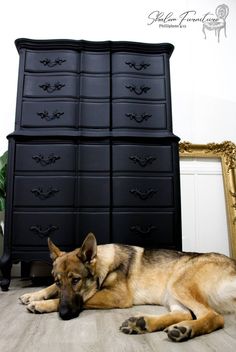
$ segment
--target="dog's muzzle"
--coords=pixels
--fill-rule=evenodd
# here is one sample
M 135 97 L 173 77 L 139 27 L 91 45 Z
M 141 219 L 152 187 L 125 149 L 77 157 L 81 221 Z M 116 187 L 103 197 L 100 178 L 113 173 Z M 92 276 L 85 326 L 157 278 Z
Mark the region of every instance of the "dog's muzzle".
M 59 306 L 59 314 L 60 318 L 64 320 L 69 320 L 78 317 L 81 312 L 83 309 L 83 300 L 81 296 L 77 295 L 74 300 L 74 302 L 70 304 L 62 299 Z

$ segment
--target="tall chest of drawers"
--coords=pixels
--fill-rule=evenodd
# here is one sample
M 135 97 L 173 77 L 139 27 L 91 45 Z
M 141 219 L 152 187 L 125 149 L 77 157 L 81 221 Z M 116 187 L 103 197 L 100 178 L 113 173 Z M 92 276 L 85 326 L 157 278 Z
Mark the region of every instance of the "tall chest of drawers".
M 9 137 L 9 155 L 4 247 L 4 253 L 0 260 L 3 277 L 1 288 L 6 291 L 10 283 L 11 264 L 15 261 L 31 262 L 35 260 L 48 261 L 47 237 L 50 237 L 61 249 L 68 250 L 80 245 L 87 232 L 94 232 L 99 244 L 112 242 L 151 247 L 159 247 L 181 250 L 181 227 L 179 173 L 178 138 L 173 134 L 172 128 L 169 59 L 174 48 L 171 44 L 150 44 L 126 42 L 96 42 L 65 40 L 41 40 L 18 39 L 16 43 L 20 58 L 15 130 Z

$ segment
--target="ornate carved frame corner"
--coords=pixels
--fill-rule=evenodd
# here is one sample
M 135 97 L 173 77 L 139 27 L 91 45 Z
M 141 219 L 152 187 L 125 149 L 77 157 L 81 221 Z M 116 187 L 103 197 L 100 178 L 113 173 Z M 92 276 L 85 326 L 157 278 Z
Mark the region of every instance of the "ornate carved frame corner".
M 226 205 L 228 225 L 229 233 L 230 255 L 236 260 L 236 144 L 230 141 L 225 141 L 221 143 L 193 144 L 189 142 L 179 142 L 179 149 L 180 157 L 187 158 L 218 158 L 221 160 L 223 179 Z

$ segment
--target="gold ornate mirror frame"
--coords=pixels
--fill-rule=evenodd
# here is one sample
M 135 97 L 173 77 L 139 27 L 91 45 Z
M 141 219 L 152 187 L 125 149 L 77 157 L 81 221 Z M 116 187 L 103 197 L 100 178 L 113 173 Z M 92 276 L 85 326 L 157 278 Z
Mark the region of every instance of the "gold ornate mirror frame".
M 221 143 L 195 144 L 188 142 L 183 142 L 179 143 L 179 147 L 180 157 L 189 158 L 217 158 L 221 160 L 225 196 L 229 234 L 230 256 L 236 259 L 236 145 L 230 141 L 226 141 Z

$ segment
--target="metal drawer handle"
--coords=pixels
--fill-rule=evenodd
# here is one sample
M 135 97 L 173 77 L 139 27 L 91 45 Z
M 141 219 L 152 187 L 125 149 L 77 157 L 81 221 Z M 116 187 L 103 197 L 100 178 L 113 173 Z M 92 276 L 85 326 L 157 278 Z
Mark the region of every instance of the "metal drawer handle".
M 157 227 L 153 225 L 149 225 L 145 227 L 143 226 L 138 225 L 134 225 L 129 227 L 131 231 L 136 233 L 139 234 L 144 235 L 148 235 L 153 231 L 157 229 Z
M 147 86 L 143 85 L 138 87 L 134 85 L 128 85 L 130 86 L 125 86 L 130 92 L 134 92 L 137 95 L 142 95 L 143 93 L 147 93 L 151 88 Z
M 32 225 L 29 230 L 33 232 L 41 238 L 46 238 L 53 232 L 57 230 L 58 230 L 58 226 L 52 225 L 47 226 L 45 229 L 40 225 Z
M 131 68 L 133 68 L 138 71 L 145 70 L 148 66 L 149 68 L 150 64 L 142 62 L 140 64 L 136 64 L 133 60 L 132 62 L 125 62 L 125 64 L 129 66 Z
M 52 86 L 51 83 L 47 82 L 43 83 L 45 84 L 39 85 L 39 86 L 42 90 L 47 92 L 49 93 L 53 93 L 53 92 L 61 90 L 64 86 L 65 88 L 65 84 L 63 84 L 58 81 L 59 82 L 55 82 Z
M 145 113 L 143 113 L 139 115 L 135 113 L 126 113 L 125 116 L 130 118 L 130 120 L 134 120 L 138 123 L 142 123 L 143 121 L 147 121 L 151 116 L 152 118 L 152 115 Z
M 129 190 L 130 193 L 136 197 L 140 198 L 142 200 L 146 200 L 153 197 L 153 195 L 157 193 L 157 190 L 153 189 L 152 188 L 147 190 L 148 191 L 142 191 L 136 188 L 137 189 L 133 189 Z
M 44 200 L 49 198 L 53 196 L 60 191 L 58 190 L 60 189 L 52 188 L 54 187 L 49 187 L 46 191 L 42 191 L 44 190 L 40 187 L 36 188 L 35 188 L 30 191 L 36 196 L 34 197 L 36 197 L 40 199 L 40 200 Z
M 40 59 L 40 63 L 41 63 L 45 66 L 47 66 L 51 68 L 57 66 L 57 65 L 60 66 L 65 62 L 66 62 L 66 59 L 62 59 L 58 57 L 59 58 L 57 58 L 54 60 L 48 59 L 50 58 L 45 58 L 41 60 Z
M 47 121 L 51 121 L 55 119 L 59 119 L 63 114 L 64 116 L 64 112 L 61 112 L 57 110 L 53 111 L 51 115 L 48 111 L 44 110 L 43 112 L 37 112 L 37 115 L 41 117 L 41 119 L 45 119 Z
M 38 163 L 42 166 L 46 166 L 51 164 L 55 164 L 56 161 L 60 159 L 61 159 L 61 157 L 53 153 L 47 156 L 47 157 L 41 154 L 36 155 L 32 156 L 32 159 L 36 161 L 36 163 Z
M 146 167 L 147 165 L 151 165 L 156 159 L 156 158 L 152 156 L 142 157 L 137 155 L 133 155 L 132 157 L 132 155 L 128 158 L 134 162 L 134 164 L 138 164 L 142 167 Z

